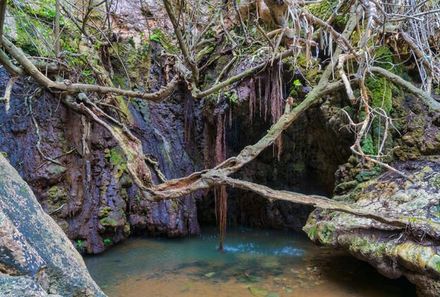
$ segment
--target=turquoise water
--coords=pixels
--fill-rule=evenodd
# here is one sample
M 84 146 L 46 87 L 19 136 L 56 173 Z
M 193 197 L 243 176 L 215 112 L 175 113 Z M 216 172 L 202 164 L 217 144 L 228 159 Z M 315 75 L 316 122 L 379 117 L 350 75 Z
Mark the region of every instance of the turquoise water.
M 333 297 L 357 296 L 362 297 L 379 296 L 394 297 L 415 296 L 414 288 L 406 282 L 389 280 L 380 276 L 368 265 L 334 250 L 315 246 L 302 235 L 285 231 L 238 229 L 228 231 L 223 254 L 217 250 L 217 237 L 214 229 L 207 229 L 198 237 L 181 239 L 147 238 L 133 238 L 113 248 L 104 254 L 86 258 L 86 263 L 92 275 L 97 282 L 110 297 L 151 296 L 205 296 L 257 296 L 268 297 L 285 296 L 306 297 L 323 296 Z

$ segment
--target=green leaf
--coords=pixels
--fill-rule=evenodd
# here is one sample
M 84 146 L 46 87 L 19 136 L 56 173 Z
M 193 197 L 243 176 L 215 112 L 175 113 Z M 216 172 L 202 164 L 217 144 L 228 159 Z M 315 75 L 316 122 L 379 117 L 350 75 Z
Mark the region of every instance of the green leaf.
M 372 138 L 371 134 L 367 134 L 362 141 L 361 147 L 363 152 L 366 154 L 372 155 L 376 154 L 374 146 L 373 138 Z
M 302 84 L 300 80 L 299 79 L 295 79 L 293 82 L 293 86 L 298 87 L 302 86 Z
M 153 34 L 149 36 L 150 41 L 153 41 L 159 43 L 161 42 L 160 35 L 156 33 Z

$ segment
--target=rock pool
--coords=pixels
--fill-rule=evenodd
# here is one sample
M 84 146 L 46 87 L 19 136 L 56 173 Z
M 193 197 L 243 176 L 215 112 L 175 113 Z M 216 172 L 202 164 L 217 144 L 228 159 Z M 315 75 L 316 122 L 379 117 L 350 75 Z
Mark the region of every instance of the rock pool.
M 168 297 L 175 296 L 208 297 L 212 296 L 221 297 L 245 296 L 268 297 L 286 296 L 303 297 L 394 297 L 415 296 L 414 286 L 403 280 L 390 280 L 381 276 L 367 264 L 356 260 L 340 252 L 326 248 L 315 246 L 303 235 L 286 231 L 240 229 L 228 230 L 224 253 L 217 251 L 217 237 L 214 229 L 205 229 L 200 236 L 182 239 L 148 238 L 133 238 L 115 247 L 101 255 L 86 257 L 86 263 L 92 275 L 97 282 L 110 297 Z

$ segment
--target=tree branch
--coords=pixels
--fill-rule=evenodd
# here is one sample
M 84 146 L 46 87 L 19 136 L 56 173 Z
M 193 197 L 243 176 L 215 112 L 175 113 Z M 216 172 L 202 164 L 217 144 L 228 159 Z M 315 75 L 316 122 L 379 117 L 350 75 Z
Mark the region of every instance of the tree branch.
M 83 102 L 77 103 L 75 99 L 71 96 L 66 96 L 63 101 L 65 105 L 77 112 L 85 115 L 105 128 L 113 137 L 117 142 L 119 146 L 123 151 L 126 158 L 127 169 L 135 184 L 143 191 L 145 191 L 147 187 L 151 186 L 152 182 L 151 173 L 145 162 L 142 147 L 142 143 L 137 139 L 127 134 L 123 127 L 116 127 L 106 122 L 99 117 L 96 113 L 104 113 L 99 110 L 97 111 L 92 109 L 85 105 L 87 102 L 83 100 Z
M 198 98 L 202 98 L 212 94 L 236 82 L 255 74 L 256 73 L 263 70 L 266 67 L 272 62 L 272 58 L 271 60 L 266 61 L 244 71 L 239 74 L 232 77 L 228 78 L 223 81 L 216 84 L 208 89 L 201 91 L 197 89 L 193 91 L 193 97 Z M 294 49 L 290 49 L 278 54 L 275 58 L 275 60 L 281 60 L 294 54 Z
M 23 70 L 33 78 L 42 86 L 50 89 L 68 93 L 95 92 L 103 94 L 107 93 L 111 93 L 128 97 L 133 97 L 148 100 L 155 102 L 159 102 L 170 96 L 176 88 L 179 82 L 178 77 L 175 77 L 169 84 L 158 91 L 153 93 L 147 93 L 110 87 L 97 85 L 76 83 L 72 84 L 70 82 L 66 81 L 62 83 L 53 81 L 43 74 L 26 56 L 21 49 L 18 48 L 11 42 L 7 38 L 3 37 L 2 39 L 4 47 L 11 56 L 22 66 Z M 7 67 L 2 58 L 0 52 L 0 62 Z
M 5 19 L 7 3 L 7 0 L 0 0 L 0 39 L 3 35 L 3 31 Z M 1 38 L 0 40 L 0 45 L 1 43 Z
M 338 60 L 339 55 L 343 52 L 339 47 L 334 54 L 334 58 L 326 68 L 321 77 L 319 82 L 299 105 L 294 108 L 291 112 L 283 114 L 279 119 L 269 130 L 266 135 L 253 145 L 245 147 L 237 156 L 226 160 L 212 169 L 194 173 L 189 176 L 183 178 L 170 180 L 165 183 L 154 186 L 151 193 L 153 199 L 167 199 L 176 198 L 193 192 L 197 190 L 209 188 L 209 185 L 201 179 L 202 174 L 221 175 L 227 176 L 237 171 L 246 164 L 253 160 L 265 149 L 269 146 L 302 114 L 310 107 L 318 102 L 324 96 L 344 86 L 343 82 L 339 82 L 329 83 L 329 79 Z M 348 38 L 355 28 L 358 22 L 358 17 L 356 13 L 352 13 L 350 18 L 343 33 L 344 38 Z
M 24 73 L 23 69 L 13 64 L 7 55 L 4 51 L 0 49 L 0 64 L 2 64 L 11 76 L 19 76 L 24 75 Z
M 177 20 L 173 11 L 173 8 L 168 0 L 163 0 L 165 8 L 172 24 L 181 50 L 186 63 L 189 67 L 191 70 L 193 78 L 193 83 L 197 83 L 199 79 L 199 71 L 196 63 L 192 57 L 191 58 L 190 52 L 186 43 L 183 36 L 182 31 L 181 31 Z
M 394 215 L 390 213 L 374 213 L 354 206 L 349 204 L 333 200 L 323 196 L 315 195 L 307 195 L 295 192 L 275 190 L 265 186 L 247 181 L 231 178 L 218 172 L 206 171 L 191 175 L 191 179 L 196 181 L 190 185 L 192 188 L 203 189 L 207 189 L 214 186 L 227 185 L 231 187 L 253 192 L 267 199 L 280 200 L 305 205 L 309 205 L 314 207 L 332 211 L 337 211 L 374 220 L 381 223 L 394 227 L 400 230 L 408 230 L 416 236 L 421 233 L 428 235 L 436 240 L 440 240 L 440 224 L 421 218 L 416 219 Z M 174 183 L 175 188 L 172 191 L 179 197 L 189 192 L 181 192 L 182 184 Z M 170 192 L 165 193 L 161 192 L 158 200 L 167 199 L 171 199 Z
M 392 82 L 399 85 L 419 98 L 430 108 L 436 111 L 440 111 L 440 103 L 431 97 L 430 95 L 414 85 L 391 72 L 383 68 L 377 67 L 371 67 L 368 69 L 372 72 L 377 73 L 384 77 L 388 79 Z
M 308 205 L 319 208 L 329 210 L 342 212 L 374 220 L 387 225 L 394 226 L 402 230 L 410 229 L 415 235 L 420 230 L 422 234 L 426 234 L 437 240 L 440 240 L 440 224 L 421 218 L 416 219 L 402 216 L 396 217 L 389 213 L 373 213 L 366 210 L 355 207 L 352 205 L 333 200 L 319 195 L 308 195 L 292 192 L 275 190 L 265 186 L 246 181 L 231 178 L 224 176 L 210 176 L 204 178 L 209 180 L 211 184 L 222 185 L 228 185 L 232 187 L 254 192 L 263 197 L 270 199 L 287 201 L 304 205 Z

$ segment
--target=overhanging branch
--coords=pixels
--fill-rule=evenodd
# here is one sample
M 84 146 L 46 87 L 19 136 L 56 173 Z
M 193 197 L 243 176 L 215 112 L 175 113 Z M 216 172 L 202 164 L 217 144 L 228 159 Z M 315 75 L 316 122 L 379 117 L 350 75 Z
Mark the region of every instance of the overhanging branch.
M 339 47 L 334 54 L 334 58 L 326 68 L 321 77 L 319 82 L 299 105 L 294 108 L 291 112 L 283 114 L 275 124 L 271 126 L 266 135 L 253 145 L 245 147 L 236 157 L 229 158 L 214 168 L 207 170 L 194 173 L 184 178 L 170 180 L 164 183 L 154 186 L 152 190 L 152 199 L 158 200 L 165 199 L 174 199 L 191 193 L 200 189 L 205 189 L 211 186 L 201 179 L 202 173 L 213 176 L 218 175 L 227 176 L 236 172 L 246 164 L 255 159 L 262 151 L 268 147 L 302 114 L 309 108 L 318 102 L 326 95 L 339 89 L 345 85 L 341 81 L 329 83 L 329 79 L 338 60 L 338 56 L 343 52 Z M 355 28 L 358 22 L 358 16 L 353 12 L 342 35 L 347 39 Z
M 12 63 L 12 62 L 4 51 L 0 49 L 0 64 L 2 64 L 11 76 L 19 76 L 24 75 L 24 72 L 22 68 L 18 67 Z
M 393 226 L 402 230 L 410 230 L 411 232 L 418 231 L 431 237 L 438 240 L 440 239 L 440 224 L 434 222 L 423 218 L 414 218 L 404 217 L 400 215 L 396 216 L 390 213 L 375 213 L 355 207 L 351 205 L 333 200 L 326 197 L 315 195 L 307 195 L 295 192 L 275 190 L 265 186 L 246 181 L 231 178 L 224 176 L 213 176 L 204 178 L 217 185 L 226 185 L 244 190 L 251 191 L 258 194 L 263 197 L 270 199 L 287 201 L 304 205 L 308 205 L 323 209 L 342 212 L 360 217 L 368 218 L 387 225 Z
M 193 97 L 198 98 L 202 98 L 221 90 L 226 87 L 231 85 L 236 82 L 255 74 L 267 67 L 274 59 L 269 59 L 271 60 L 266 61 L 244 71 L 239 74 L 224 80 L 224 81 L 218 83 L 203 91 L 197 89 L 193 91 Z M 278 54 L 275 58 L 275 60 L 281 60 L 288 57 L 294 55 L 294 49 L 290 49 Z
M 97 85 L 76 83 L 71 83 L 67 81 L 63 82 L 57 82 L 50 79 L 41 72 L 26 56 L 21 49 L 17 48 L 13 43 L 3 36 L 2 39 L 3 45 L 7 52 L 20 64 L 24 71 L 33 78 L 42 86 L 52 90 L 70 93 L 76 93 L 85 92 L 83 93 L 94 92 L 103 94 L 107 93 L 111 93 L 128 97 L 139 98 L 155 102 L 159 102 L 170 96 L 175 90 L 179 82 L 178 76 L 172 79 L 169 84 L 158 91 L 153 93 L 147 93 L 110 87 Z M 0 51 L 0 62 L 9 70 L 17 71 L 17 68 L 10 67 L 11 63 L 6 62 L 5 63 Z
M 399 214 L 371 212 L 361 208 L 345 203 L 333 200 L 323 196 L 315 195 L 307 195 L 295 192 L 275 190 L 271 188 L 258 184 L 252 182 L 231 178 L 221 173 L 210 171 L 204 171 L 191 176 L 193 181 L 182 193 L 182 184 L 174 183 L 176 187 L 165 192 L 155 192 L 152 194 L 160 194 L 159 200 L 170 199 L 174 196 L 178 197 L 188 194 L 191 189 L 207 189 L 215 186 L 224 185 L 256 193 L 262 197 L 273 200 L 279 200 L 286 201 L 303 205 L 307 205 L 322 209 L 333 211 L 337 211 L 373 220 L 394 227 L 398 230 L 413 232 L 417 237 L 419 233 L 428 235 L 434 239 L 440 240 L 440 224 L 424 218 L 411 218 L 402 216 Z
M 173 27 L 181 50 L 185 61 L 191 70 L 193 83 L 197 83 L 199 79 L 199 70 L 196 63 L 190 54 L 189 48 L 186 43 L 177 19 L 174 13 L 174 10 L 169 0 L 163 0 L 165 8 L 169 17 Z

